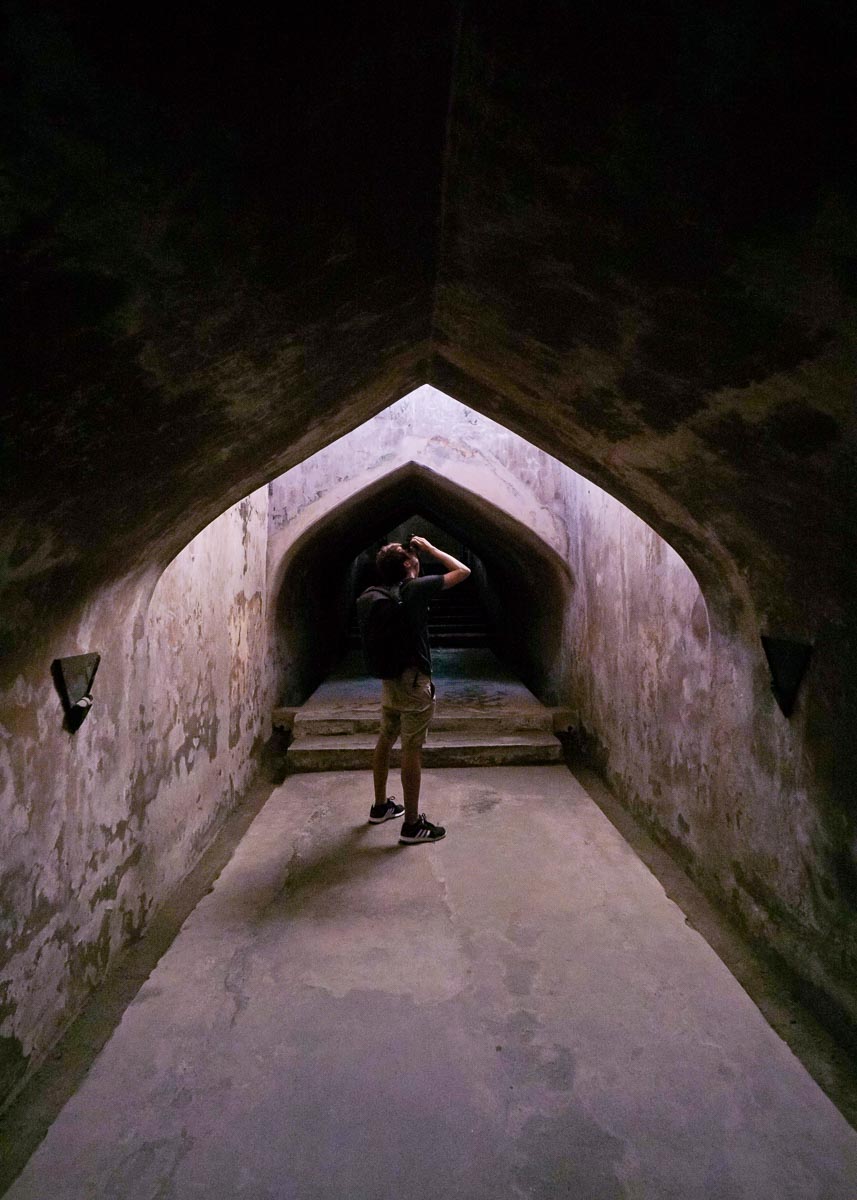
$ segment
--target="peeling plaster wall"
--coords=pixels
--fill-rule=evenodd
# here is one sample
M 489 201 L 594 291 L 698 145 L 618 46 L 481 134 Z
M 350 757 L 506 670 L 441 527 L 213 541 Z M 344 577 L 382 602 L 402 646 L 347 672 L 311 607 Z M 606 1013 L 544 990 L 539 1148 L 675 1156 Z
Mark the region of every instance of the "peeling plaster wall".
M 266 735 L 271 701 L 265 644 L 267 491 L 264 487 L 231 508 L 196 537 L 165 571 L 154 593 L 147 617 L 149 684 L 143 720 L 147 755 L 141 785 L 152 794 L 146 805 L 146 827 L 154 852 L 159 892 L 183 877 L 209 840 L 212 832 L 246 789 L 255 768 L 255 753 Z
M 759 943 L 782 957 L 821 1016 L 845 1038 L 857 1014 L 853 985 L 857 954 L 851 910 L 854 847 L 830 835 L 837 822 L 826 767 L 813 756 L 813 726 L 829 706 L 829 650 L 820 640 L 791 718 L 784 717 L 775 702 L 756 627 L 746 624 L 736 632 L 713 621 L 695 580 L 680 558 L 633 514 L 579 475 L 567 476 L 567 502 L 574 515 L 572 555 L 578 585 L 572 614 L 578 747 L 607 778 L 613 789 L 711 895 L 725 905 Z
M 269 574 L 275 591 L 293 545 L 329 512 L 347 507 L 359 491 L 410 464 L 425 471 L 426 495 L 453 480 L 486 502 L 466 535 L 478 555 L 501 511 L 510 511 L 566 564 L 570 583 L 562 612 L 543 602 L 520 612 L 512 586 L 494 607 L 491 618 L 501 628 L 505 613 L 521 647 L 525 628 L 550 651 L 554 669 L 537 663 L 530 685 L 549 702 L 568 704 L 577 712 L 576 747 L 596 764 L 618 794 L 712 895 L 730 910 L 752 936 L 784 958 L 823 1000 L 832 1021 L 857 1018 L 853 983 L 855 942 L 852 914 L 854 855 L 847 839 L 847 818 L 830 798 L 831 762 L 817 755 L 818 733 L 833 702 L 830 681 L 837 670 L 822 632 L 792 718 L 786 719 L 776 706 L 760 641 L 760 618 L 728 570 L 712 581 L 708 564 L 705 600 L 691 570 L 657 533 L 607 493 L 506 429 L 426 386 L 272 484 Z M 521 582 L 537 567 L 530 550 L 514 563 Z M 510 540 L 506 547 L 511 560 L 520 549 Z
M 267 490 L 262 489 L 227 511 L 194 539 L 160 576 L 154 571 L 132 577 L 100 594 L 70 621 L 53 648 L 57 656 L 97 650 L 102 654 L 90 716 L 74 736 L 62 729 L 63 715 L 45 660 L 17 678 L 0 706 L 0 826 L 4 831 L 0 896 L 0 1102 L 44 1055 L 105 973 L 112 958 L 141 931 L 171 888 L 185 876 L 250 781 L 255 766 L 253 752 L 264 732 L 270 701 L 264 654 Z
M 708 611 L 697 581 L 679 556 L 646 524 L 595 485 L 570 472 L 565 477 L 565 503 L 573 514 L 572 549 L 578 585 L 571 617 L 575 669 L 574 694 L 582 738 L 624 790 L 650 796 L 652 810 L 662 803 L 681 833 L 683 794 L 712 790 L 711 733 L 723 715 L 713 692 L 713 659 Z M 724 691 L 723 708 L 734 707 L 737 680 Z
M 853 1013 L 853 933 L 840 892 L 848 877 L 847 849 L 833 839 L 823 776 L 808 750 L 828 686 L 824 653 L 813 663 L 793 719 L 786 721 L 773 703 L 754 614 L 739 595 L 706 604 L 688 567 L 649 527 L 596 486 L 504 428 L 426 386 L 231 508 L 195 538 L 158 578 L 158 570 L 129 577 L 70 616 L 55 653 L 103 652 L 93 713 L 74 738 L 62 731 L 60 709 L 44 662 L 18 677 L 5 699 L 0 727 L 0 821 L 12 833 L 0 883 L 4 959 L 0 987 L 0 1095 L 46 1052 L 124 944 L 137 935 L 170 888 L 184 876 L 253 775 L 255 751 L 267 730 L 267 715 L 291 672 L 300 691 L 322 667 L 302 641 L 300 619 L 331 629 L 343 622 L 349 563 L 369 539 L 417 510 L 469 541 L 475 554 L 508 558 L 505 594 L 493 615 L 538 645 L 533 686 L 547 700 L 576 709 L 578 742 L 625 800 L 713 894 L 844 1013 Z M 342 588 L 332 587 L 328 615 L 312 603 L 315 587 L 341 561 Z M 552 593 L 542 582 L 560 573 L 565 583 Z
M 103 591 L 81 612 L 72 613 L 53 650 L 57 656 L 98 650 L 103 658 L 95 681 L 93 710 L 73 737 L 63 729 L 63 712 L 50 678 L 50 655 L 17 676 L 0 703 L 0 826 L 9 834 L 4 838 L 0 892 L 2 931 L 0 977 L 0 1097 L 6 1094 L 47 1050 L 105 972 L 110 957 L 142 927 L 151 898 L 134 881 L 140 867 L 139 817 L 134 811 L 132 783 L 135 772 L 137 712 L 147 669 L 143 636 L 145 602 L 156 579 L 152 575 Z
M 2 57 L 9 86 L 3 296 L 9 347 L 0 484 L 0 780 L 9 953 L 34 940 L 33 999 L 60 911 L 73 913 L 62 956 L 81 956 L 71 975 L 96 977 L 121 925 L 114 913 L 104 934 L 80 923 L 84 849 L 118 870 L 134 847 L 96 828 L 119 828 L 140 734 L 127 707 L 145 688 L 142 614 L 160 569 L 212 516 L 383 408 L 415 384 L 432 380 L 607 488 L 671 541 L 706 589 L 719 727 L 711 828 L 684 808 L 685 840 L 737 913 L 829 991 L 840 976 L 853 1016 L 857 903 L 855 509 L 855 374 L 854 6 L 737 4 L 542 6 L 535 21 L 529 4 L 386 5 L 372 21 L 360 7 L 332 21 L 322 5 L 301 12 L 203 9 L 166 23 L 123 4 L 99 12 L 50 1 L 10 8 Z M 72 740 L 59 733 L 47 669 L 54 654 L 100 648 L 99 714 Z M 788 723 L 772 709 L 758 631 L 813 642 L 813 661 L 798 710 Z M 631 802 L 642 804 L 648 784 L 631 753 L 633 725 L 608 729 L 607 681 L 579 698 Z M 347 501 L 360 467 L 282 510 L 298 535 L 313 506 Z M 426 453 L 464 487 L 471 463 L 441 454 L 447 428 L 436 423 Z M 532 510 L 536 536 L 563 535 L 556 502 Z M 721 825 L 743 811 L 733 868 Z M 74 1007 L 84 984 L 55 999 L 47 984 L 41 1004 Z M 7 985 L 0 998 L 0 1035 L 11 1023 Z M 555 659 L 572 664 L 568 629 Z M 37 802 L 14 808 L 26 786 Z M 82 963 L 100 937 L 96 966 Z

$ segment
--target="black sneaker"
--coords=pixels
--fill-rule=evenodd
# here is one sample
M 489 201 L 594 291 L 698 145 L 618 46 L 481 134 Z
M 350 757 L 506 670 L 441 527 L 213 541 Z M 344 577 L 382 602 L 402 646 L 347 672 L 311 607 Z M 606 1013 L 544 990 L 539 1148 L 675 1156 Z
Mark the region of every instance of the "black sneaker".
M 403 844 L 415 844 L 438 841 L 445 837 L 446 831 L 444 827 L 429 822 L 424 814 L 419 814 L 417 821 L 413 823 L 404 823 L 401 828 L 399 842 Z
M 404 806 L 395 802 L 394 797 L 389 797 L 383 805 L 374 805 L 370 808 L 369 823 L 381 823 L 388 820 L 402 817 L 404 813 Z

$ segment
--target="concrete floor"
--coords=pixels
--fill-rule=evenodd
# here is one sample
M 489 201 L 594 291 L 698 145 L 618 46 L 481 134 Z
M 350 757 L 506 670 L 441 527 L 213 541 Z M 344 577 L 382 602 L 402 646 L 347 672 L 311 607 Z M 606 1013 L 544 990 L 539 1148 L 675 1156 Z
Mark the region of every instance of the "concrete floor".
M 273 793 L 209 895 L 198 905 L 8 1196 L 10 1200 L 221 1198 L 272 1200 L 574 1197 L 578 1200 L 852 1200 L 857 1194 L 857 1135 L 764 1020 L 750 999 L 567 770 L 559 767 L 444 770 L 425 773 L 425 809 L 450 830 L 437 846 L 397 847 L 397 825 L 367 826 L 369 779 L 356 773 L 295 775 Z

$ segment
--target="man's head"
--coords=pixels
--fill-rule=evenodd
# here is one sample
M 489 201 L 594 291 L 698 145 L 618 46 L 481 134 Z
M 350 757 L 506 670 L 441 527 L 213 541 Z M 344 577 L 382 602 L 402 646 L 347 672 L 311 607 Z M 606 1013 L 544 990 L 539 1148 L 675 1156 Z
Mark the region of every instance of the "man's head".
M 390 586 L 400 583 L 406 579 L 416 577 L 419 573 L 420 567 L 419 558 L 413 553 L 400 543 L 391 543 L 381 548 L 376 557 L 376 566 L 384 584 Z

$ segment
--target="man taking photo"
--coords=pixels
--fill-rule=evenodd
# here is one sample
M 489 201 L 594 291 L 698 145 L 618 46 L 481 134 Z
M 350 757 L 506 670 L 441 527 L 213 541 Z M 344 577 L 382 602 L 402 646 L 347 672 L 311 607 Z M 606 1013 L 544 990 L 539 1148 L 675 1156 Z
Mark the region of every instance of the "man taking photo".
M 380 732 L 373 757 L 374 804 L 370 810 L 369 822 L 379 823 L 405 815 L 399 840 L 403 845 L 437 841 L 445 837 L 445 829 L 429 821 L 418 809 L 421 780 L 421 753 L 436 701 L 427 626 L 429 602 L 434 595 L 466 580 L 471 570 L 454 557 L 439 550 L 423 537 L 413 536 L 406 547 L 399 542 L 383 546 L 375 559 L 382 586 L 367 589 L 357 600 L 358 621 L 367 661 L 371 672 L 382 677 L 382 715 Z M 403 806 L 386 794 L 391 749 L 400 733 Z M 417 551 L 422 551 L 437 559 L 447 572 L 420 576 L 421 566 Z

